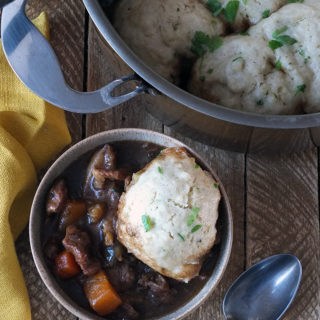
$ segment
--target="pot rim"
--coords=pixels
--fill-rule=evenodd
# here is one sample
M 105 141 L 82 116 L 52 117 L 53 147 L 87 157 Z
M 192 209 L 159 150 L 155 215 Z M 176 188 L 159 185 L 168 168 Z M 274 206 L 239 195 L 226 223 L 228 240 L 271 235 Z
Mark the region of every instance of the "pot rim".
M 40 229 L 43 222 L 39 215 L 43 212 L 44 200 L 50 187 L 56 178 L 60 176 L 68 167 L 82 155 L 94 150 L 105 143 L 110 143 L 120 141 L 142 141 L 156 143 L 168 147 L 185 147 L 197 160 L 200 165 L 211 173 L 219 185 L 221 195 L 221 199 L 224 205 L 224 220 L 225 231 L 223 234 L 219 256 L 209 279 L 196 295 L 179 308 L 171 313 L 154 319 L 163 320 L 175 320 L 182 319 L 201 305 L 210 295 L 217 286 L 223 276 L 228 264 L 232 249 L 233 235 L 233 222 L 231 208 L 229 200 L 223 185 L 217 175 L 200 155 L 183 143 L 176 139 L 161 133 L 144 129 L 130 129 L 116 129 L 99 133 L 83 140 L 74 145 L 62 154 L 50 167 L 41 181 L 38 187 L 32 204 L 29 227 L 29 233 L 31 249 L 35 264 L 42 280 L 55 299 L 61 303 L 65 308 L 78 317 L 90 320 L 100 320 L 104 319 L 85 309 L 80 306 L 66 294 L 55 279 L 45 260 L 41 242 Z
M 181 104 L 205 115 L 225 121 L 247 126 L 276 129 L 295 129 L 308 128 L 320 126 L 320 113 L 293 115 L 265 115 L 250 113 L 221 106 L 210 102 L 200 98 L 176 86 L 162 77 L 148 66 L 127 46 L 110 22 L 99 3 L 98 0 L 83 0 L 85 6 L 94 23 L 104 38 L 122 59 L 126 63 L 139 75 L 147 82 L 159 91 Z

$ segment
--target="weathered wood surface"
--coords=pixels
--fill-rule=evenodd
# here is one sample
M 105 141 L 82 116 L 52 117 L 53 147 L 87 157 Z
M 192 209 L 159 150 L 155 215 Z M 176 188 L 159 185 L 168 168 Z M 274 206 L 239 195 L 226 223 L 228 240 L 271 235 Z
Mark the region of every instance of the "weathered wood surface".
M 247 162 L 247 197 L 246 220 L 246 235 L 247 267 L 270 255 L 281 253 L 290 253 L 295 255 L 302 261 L 303 273 L 301 285 L 293 305 L 286 314 L 285 319 L 296 320 L 318 320 L 320 316 L 320 258 L 319 253 L 320 243 L 319 239 L 318 192 L 318 171 L 317 150 L 313 149 L 304 153 L 287 156 L 276 157 L 271 159 L 249 155 Z
M 144 98 L 140 97 L 118 107 L 100 114 L 83 116 L 68 113 L 68 121 L 74 142 L 101 131 L 122 127 L 136 127 L 147 128 L 175 136 L 197 150 L 215 169 L 225 186 L 230 198 L 234 216 L 234 242 L 232 254 L 227 271 L 217 289 L 209 299 L 200 309 L 189 316 L 188 320 L 222 319 L 221 302 L 228 287 L 241 272 L 256 262 L 272 254 L 283 252 L 293 253 L 301 259 L 304 271 L 301 287 L 294 303 L 285 316 L 285 320 L 320 320 L 320 258 L 318 184 L 318 155 L 316 149 L 303 153 L 290 156 L 283 156 L 270 159 L 265 157 L 232 153 L 219 150 L 184 137 L 163 125 L 144 110 Z M 35 16 L 44 9 L 48 12 L 52 29 L 52 42 L 62 65 L 67 81 L 75 88 L 93 90 L 105 85 L 111 80 L 130 73 L 130 69 L 120 60 L 112 50 L 106 47 L 91 22 L 88 27 L 85 22 L 85 13 L 80 0 L 30 0 L 28 12 L 31 16 Z M 44 286 L 36 271 L 31 255 L 26 231 L 17 242 L 17 250 L 25 277 L 31 300 L 33 319 L 76 319 L 57 303 Z

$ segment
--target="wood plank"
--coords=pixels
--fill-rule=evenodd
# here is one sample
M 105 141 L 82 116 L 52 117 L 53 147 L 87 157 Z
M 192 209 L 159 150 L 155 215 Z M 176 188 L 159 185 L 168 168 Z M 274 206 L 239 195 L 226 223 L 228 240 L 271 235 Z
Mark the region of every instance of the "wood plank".
M 85 11 L 83 6 L 81 0 L 71 0 L 67 1 L 59 0 L 30 0 L 28 4 L 27 11 L 28 16 L 33 18 L 43 11 L 48 13 L 51 29 L 51 42 L 58 57 L 67 82 L 75 89 L 83 91 L 84 65 L 85 25 Z M 57 320 L 74 320 L 76 318 L 59 304 L 48 291 L 40 278 L 34 264 L 31 253 L 28 237 L 27 229 L 20 237 L 16 243 L 17 252 L 29 293 L 32 312 L 32 316 L 34 320 Z M 72 139 L 72 144 L 82 139 L 82 115 L 66 113 L 67 120 Z
M 292 306 L 283 319 L 290 320 L 318 320 L 320 316 L 320 257 L 319 252 L 320 242 L 319 235 L 318 194 L 318 165 L 317 150 L 314 149 L 303 153 L 291 155 L 286 155 L 270 158 L 249 155 L 247 165 L 247 210 L 246 214 L 247 228 L 247 267 L 270 255 L 281 253 L 290 253 L 295 255 L 301 260 L 303 268 L 303 275 L 301 285 L 297 296 Z
M 195 141 L 176 133 L 166 126 L 164 132 L 169 135 L 173 136 L 182 141 L 191 147 L 206 159 L 207 161 L 216 172 L 220 178 L 225 188 L 230 200 L 233 213 L 234 225 L 234 239 L 232 252 L 228 267 L 223 278 L 217 288 L 203 306 L 201 307 L 186 319 L 193 320 L 224 319 L 221 306 L 225 293 L 234 280 L 244 271 L 245 265 L 245 240 L 244 222 L 245 178 L 245 155 L 243 154 L 224 151 Z

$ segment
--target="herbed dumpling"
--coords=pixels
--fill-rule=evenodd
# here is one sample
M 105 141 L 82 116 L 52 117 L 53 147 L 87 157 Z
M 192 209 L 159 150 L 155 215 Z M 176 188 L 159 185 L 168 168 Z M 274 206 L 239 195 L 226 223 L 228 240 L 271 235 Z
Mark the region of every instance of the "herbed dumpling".
M 288 4 L 278 11 L 249 30 L 249 34 L 256 39 L 264 39 L 268 45 L 270 41 L 277 40 L 276 33 L 278 32 L 280 37 L 286 37 L 287 41 L 281 47 L 274 50 L 274 61 L 279 64 L 281 72 L 287 74 L 289 78 L 294 82 L 294 87 L 292 95 L 299 96 L 303 107 L 303 111 L 308 113 L 320 111 L 320 77 L 319 73 L 320 67 L 320 4 L 318 0 L 305 0 L 304 3 L 296 3 Z
M 254 112 L 264 114 L 272 113 L 281 114 L 294 113 L 299 105 L 299 97 L 295 97 L 293 93 L 295 85 L 285 73 L 277 71 L 274 64 L 274 55 L 272 51 L 266 44 L 264 40 L 254 38 L 249 36 L 236 35 L 226 37 L 222 46 L 217 50 L 212 53 L 208 53 L 204 55 L 203 59 L 199 59 L 194 67 L 189 89 L 193 93 L 218 104 L 228 107 L 245 111 Z
M 179 77 L 182 58 L 189 58 L 194 56 L 191 50 L 191 44 L 195 31 L 202 31 L 210 36 L 221 35 L 224 31 L 224 26 L 220 19 L 213 17 L 212 13 L 198 0 L 121 0 L 116 8 L 114 18 L 114 26 L 125 41 L 140 58 L 161 75 L 172 82 L 177 83 Z
M 203 57 L 199 58 L 193 69 L 192 78 L 189 85 L 189 90 L 193 93 L 211 101 L 232 108 L 262 114 L 294 114 L 306 112 L 315 112 L 320 111 L 320 77 L 318 73 L 320 66 L 320 17 L 319 2 L 315 0 L 309 0 L 304 3 L 294 3 L 286 5 L 248 30 L 248 35 L 227 36 L 223 39 L 224 43 L 221 47 L 213 52 L 206 53 Z
M 202 0 L 208 7 L 215 8 L 212 13 L 216 14 L 220 12 L 219 17 L 224 17 L 223 13 L 219 7 L 219 2 L 224 9 L 231 2 L 238 2 L 238 9 L 235 11 L 236 13 L 234 21 L 230 22 L 229 23 L 230 28 L 235 31 L 240 31 L 248 28 L 249 26 L 257 24 L 261 20 L 269 16 L 269 15 L 288 3 L 288 0 L 241 0 L 237 1 L 223 0 Z M 227 22 L 226 18 L 223 20 Z
M 200 168 L 184 148 L 169 148 L 162 151 L 160 155 L 151 162 L 142 170 L 134 175 L 126 192 L 122 194 L 119 204 L 117 216 L 117 236 L 119 241 L 133 254 L 140 260 L 161 274 L 182 281 L 187 282 L 198 275 L 203 261 L 205 257 L 214 244 L 216 235 L 216 224 L 218 216 L 218 208 L 221 196 L 218 186 L 210 173 Z

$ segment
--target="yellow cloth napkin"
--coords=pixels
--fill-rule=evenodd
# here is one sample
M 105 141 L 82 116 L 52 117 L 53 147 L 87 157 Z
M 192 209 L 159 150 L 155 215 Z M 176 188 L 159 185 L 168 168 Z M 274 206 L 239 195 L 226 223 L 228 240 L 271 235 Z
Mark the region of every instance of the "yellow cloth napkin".
M 36 174 L 38 170 L 42 168 L 64 147 L 71 142 L 71 139 L 66 124 L 64 112 L 44 101 L 29 91 L 16 77 L 7 63 L 0 43 L 0 320 L 31 320 L 31 315 L 28 295 L 15 250 L 14 241 L 27 224 L 33 195 L 35 190 L 37 181 Z M 47 16 L 44 12 L 33 22 L 46 37 L 50 36 Z

